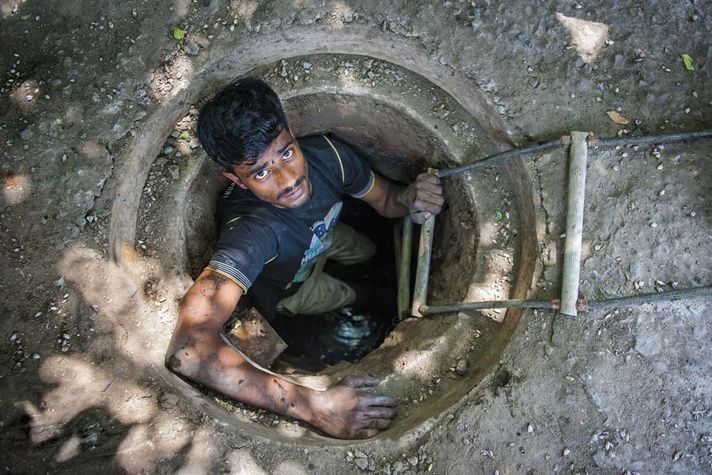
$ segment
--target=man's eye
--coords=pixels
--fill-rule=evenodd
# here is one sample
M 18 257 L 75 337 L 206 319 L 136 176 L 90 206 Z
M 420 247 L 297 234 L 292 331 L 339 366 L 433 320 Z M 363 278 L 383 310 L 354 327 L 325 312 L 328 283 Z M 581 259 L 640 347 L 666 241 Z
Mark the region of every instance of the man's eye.
M 269 171 L 265 169 L 264 169 L 254 174 L 255 179 L 260 180 L 264 180 L 269 175 Z
M 291 158 L 292 158 L 294 152 L 293 149 L 289 148 L 291 149 L 286 150 L 283 155 L 283 159 L 287 160 Z

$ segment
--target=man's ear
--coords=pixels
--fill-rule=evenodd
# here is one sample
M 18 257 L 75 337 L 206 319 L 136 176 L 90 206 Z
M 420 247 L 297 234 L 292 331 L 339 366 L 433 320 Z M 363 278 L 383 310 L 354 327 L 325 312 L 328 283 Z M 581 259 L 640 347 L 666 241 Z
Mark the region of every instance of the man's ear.
M 222 173 L 225 177 L 243 189 L 247 189 L 246 185 L 242 182 L 242 181 L 235 173 L 228 169 L 224 169 Z

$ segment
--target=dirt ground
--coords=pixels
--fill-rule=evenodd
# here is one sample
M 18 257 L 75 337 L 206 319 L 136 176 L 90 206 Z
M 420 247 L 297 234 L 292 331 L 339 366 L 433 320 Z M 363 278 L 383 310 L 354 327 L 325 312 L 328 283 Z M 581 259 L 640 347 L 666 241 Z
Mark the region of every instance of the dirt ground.
M 169 136 L 204 90 L 212 90 L 237 71 L 244 73 L 289 58 L 314 56 L 309 65 L 270 73 L 275 80 L 301 84 L 318 55 L 363 55 L 406 68 L 447 90 L 503 148 L 556 138 L 573 130 L 591 131 L 600 137 L 712 128 L 712 7 L 704 1 L 598 2 L 328 1 L 297 0 L 285 2 L 204 0 L 63 2 L 0 0 L 0 314 L 0 410 L 2 466 L 7 473 L 208 473 L 614 473 L 711 473 L 712 465 L 712 360 L 709 298 L 590 313 L 574 318 L 538 311 L 527 312 L 495 361 L 447 408 L 420 415 L 422 422 L 369 441 L 337 444 L 309 433 L 303 425 L 187 390 L 162 369 L 163 354 L 175 319 L 176 299 L 191 283 L 174 265 L 188 258 L 161 251 L 171 247 L 153 237 L 170 235 L 171 221 L 147 230 L 144 209 L 163 204 L 147 183 L 169 188 L 175 175 L 198 173 L 189 156 L 200 151 L 191 137 Z M 662 145 L 592 152 L 589 158 L 581 292 L 593 299 L 712 284 L 712 145 L 701 141 L 694 144 Z M 525 158 L 511 183 L 534 204 L 527 229 L 514 197 L 489 206 L 455 237 L 442 237 L 441 254 L 466 260 L 475 226 L 482 243 L 486 223 L 501 222 L 491 236 L 504 247 L 535 235 L 535 256 L 513 251 L 502 258 L 534 266 L 528 296 L 548 299 L 558 296 L 565 216 L 566 154 L 557 152 Z M 380 88 L 368 58 L 352 67 L 367 87 Z M 504 185 L 463 179 L 483 201 Z M 438 105 L 433 108 L 451 135 L 462 131 Z M 509 290 L 508 271 L 492 266 L 500 292 Z M 451 315 L 455 331 L 469 318 L 481 318 L 483 327 L 498 325 L 485 318 Z M 399 394 L 408 414 L 419 411 L 412 394 Z M 434 285 L 435 297 L 461 285 L 453 281 Z M 225 407 L 244 422 L 237 427 L 223 417 Z M 505 174 L 492 169 L 481 172 L 494 181 Z M 423 390 L 436 388 L 436 382 L 421 382 Z

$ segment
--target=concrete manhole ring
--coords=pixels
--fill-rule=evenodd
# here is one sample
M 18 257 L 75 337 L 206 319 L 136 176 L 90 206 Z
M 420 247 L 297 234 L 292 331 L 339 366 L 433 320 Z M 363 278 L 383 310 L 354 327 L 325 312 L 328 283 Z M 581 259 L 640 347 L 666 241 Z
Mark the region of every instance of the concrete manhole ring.
M 200 149 L 186 139 L 178 158 L 163 145 L 178 126 L 189 126 L 198 106 L 224 84 L 247 73 L 264 77 L 282 97 L 292 127 L 299 136 L 331 131 L 363 151 L 382 151 L 371 163 L 379 173 L 404 181 L 416 162 L 445 168 L 502 150 L 504 129 L 492 129 L 497 120 L 473 86 L 469 90 L 455 78 L 450 86 L 440 73 L 428 78 L 428 67 L 412 70 L 378 54 L 358 55 L 338 43 L 332 52 L 306 47 L 301 55 L 286 55 L 256 64 L 223 59 L 202 71 L 205 76 L 193 82 L 197 89 L 166 103 L 164 113 L 157 114 L 158 126 L 142 131 L 126 152 L 136 169 L 117 178 L 121 206 L 113 206 L 111 238 L 115 253 L 123 243 L 148 246 L 164 266 L 186 277 L 193 276 L 210 248 L 203 243 L 212 231 L 210 212 L 219 192 L 218 171 Z M 451 207 L 438 219 L 429 302 L 525 297 L 531 283 L 536 252 L 534 214 L 528 175 L 517 161 L 505 167 L 489 168 L 474 175 L 448 179 L 446 190 Z M 451 315 L 400 322 L 383 344 L 356 364 L 342 364 L 321 373 L 330 376 L 367 373 L 385 378 L 379 389 L 397 395 L 402 402 L 397 425 L 378 438 L 405 441 L 422 433 L 482 380 L 498 359 L 518 323 L 519 311 L 481 316 Z M 245 434 L 302 444 L 343 443 L 323 437 L 303 426 L 283 423 L 274 428 L 250 421 L 250 416 L 237 405 L 205 395 L 157 366 L 155 371 L 177 391 L 204 409 L 206 413 Z

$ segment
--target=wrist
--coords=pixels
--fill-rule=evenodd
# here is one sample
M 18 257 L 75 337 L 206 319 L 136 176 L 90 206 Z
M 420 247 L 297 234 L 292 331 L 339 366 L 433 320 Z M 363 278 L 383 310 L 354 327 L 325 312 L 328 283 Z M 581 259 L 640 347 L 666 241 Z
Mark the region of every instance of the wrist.
M 314 426 L 317 419 L 316 415 L 317 409 L 319 405 L 317 400 L 320 392 L 316 390 L 306 387 L 297 385 L 295 388 L 295 403 L 293 407 L 290 406 L 289 415 L 307 423 Z

